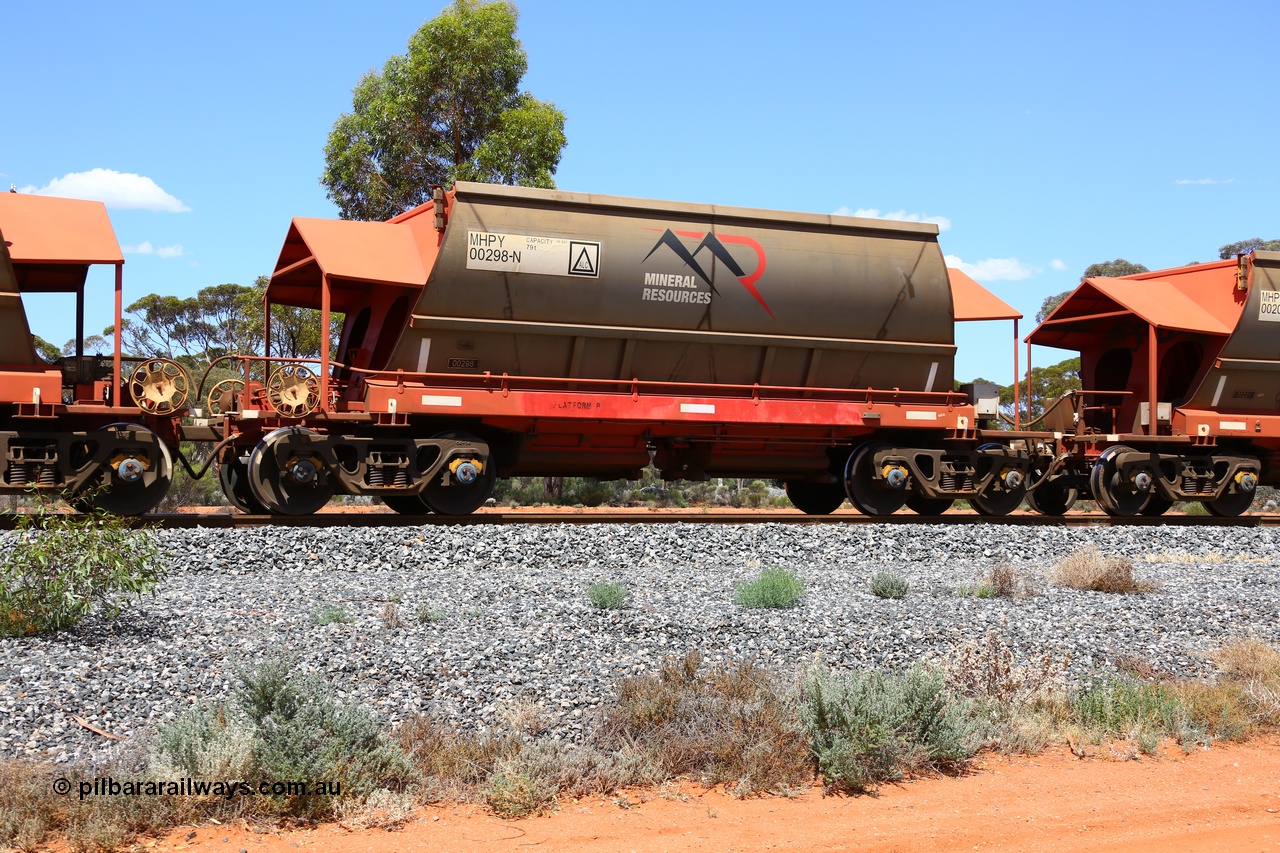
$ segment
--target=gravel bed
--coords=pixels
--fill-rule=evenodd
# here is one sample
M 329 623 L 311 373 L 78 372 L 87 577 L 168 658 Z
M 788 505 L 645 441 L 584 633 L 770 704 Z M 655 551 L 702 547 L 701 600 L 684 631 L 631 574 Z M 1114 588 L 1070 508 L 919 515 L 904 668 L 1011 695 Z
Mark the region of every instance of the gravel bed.
M 229 693 L 237 669 L 281 653 L 330 681 L 341 698 L 364 704 L 392 723 L 424 710 L 469 726 L 496 722 L 505 703 L 533 700 L 555 720 L 554 735 L 581 738 L 621 677 L 654 672 L 665 657 L 697 648 L 708 662 L 755 660 L 783 673 L 797 673 L 817 658 L 833 667 L 905 666 L 920 659 L 944 659 L 958 645 L 997 630 L 1020 654 L 1068 655 L 1075 679 L 1110 666 L 1119 655 L 1133 655 L 1177 676 L 1203 676 L 1213 671 L 1203 654 L 1240 635 L 1279 641 L 1280 530 L 1253 528 L 1027 528 L 992 526 L 601 525 L 529 526 L 159 531 L 155 534 L 171 561 L 171 574 L 156 593 L 113 624 L 93 619 L 57 636 L 0 640 L 0 756 L 70 761 L 101 757 L 109 742 L 72 722 L 72 714 L 126 738 Z M 1160 583 L 1158 592 L 1114 596 L 1052 587 L 1044 576 L 1059 558 L 1089 544 L 1133 560 L 1140 576 Z M 733 588 L 771 566 L 794 569 L 808 585 L 800 605 L 788 610 L 748 610 L 733 604 Z M 957 587 L 975 582 L 1002 561 L 1034 581 L 1038 594 L 1017 600 L 960 598 Z M 598 580 L 626 582 L 631 596 L 621 611 L 595 610 L 585 588 Z M 904 600 L 880 600 L 869 593 L 870 577 L 883 569 L 902 573 L 912 587 Z M 343 608 L 352 621 L 316 625 L 315 614 L 327 604 Z M 404 625 L 387 627 L 383 610 L 395 598 Z M 0 547 L 12 546 L 14 534 L 3 534 Z M 437 617 L 419 622 L 420 609 Z

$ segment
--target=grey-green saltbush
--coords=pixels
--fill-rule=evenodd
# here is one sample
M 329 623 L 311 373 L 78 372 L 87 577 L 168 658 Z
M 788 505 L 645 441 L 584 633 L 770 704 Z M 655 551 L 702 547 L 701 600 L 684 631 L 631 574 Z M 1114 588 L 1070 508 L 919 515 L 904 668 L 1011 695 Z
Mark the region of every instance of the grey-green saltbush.
M 875 671 L 835 676 L 822 668 L 814 668 L 805 676 L 802 698 L 802 713 L 820 773 L 829 789 L 860 793 L 873 789 L 879 782 L 898 779 L 908 772 L 927 770 L 953 770 L 962 768 L 980 746 L 978 713 L 970 701 L 948 697 L 942 672 L 919 665 L 900 675 Z
M 629 593 L 626 585 L 620 582 L 607 582 L 601 581 L 590 584 L 587 589 L 587 594 L 592 606 L 598 609 L 618 609 L 623 606 Z
M 735 590 L 734 600 L 738 605 L 749 608 L 785 608 L 794 606 L 802 595 L 804 590 L 804 582 L 792 571 L 780 568 L 765 568 L 755 580 L 738 585 Z
M 871 580 L 871 591 L 876 597 L 892 599 L 900 599 L 905 598 L 909 590 L 909 584 L 902 576 L 892 572 L 877 572 Z
M 386 737 L 370 713 L 363 708 L 338 704 L 325 683 L 311 676 L 295 674 L 289 662 L 275 658 L 239 675 L 240 683 L 230 703 L 191 711 L 158 730 L 152 757 L 157 770 L 173 769 L 195 778 L 221 782 L 228 779 L 306 782 L 310 786 L 324 783 L 329 794 L 292 793 L 255 798 L 276 813 L 315 818 L 329 815 L 338 796 L 363 798 L 377 788 L 408 775 L 408 762 L 402 751 Z
M 334 623 L 348 623 L 352 621 L 351 617 L 342 607 L 335 605 L 326 605 L 312 614 L 312 620 L 314 624 L 321 626 Z

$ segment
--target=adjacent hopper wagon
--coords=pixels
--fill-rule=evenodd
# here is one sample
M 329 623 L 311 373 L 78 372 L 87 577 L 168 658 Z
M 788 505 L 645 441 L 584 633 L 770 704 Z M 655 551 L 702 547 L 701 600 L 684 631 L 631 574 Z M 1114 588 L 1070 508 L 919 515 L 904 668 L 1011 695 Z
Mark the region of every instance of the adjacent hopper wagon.
M 14 193 L 0 193 L 0 478 L 0 494 L 27 494 L 38 492 L 70 497 L 75 506 L 126 515 L 145 513 L 159 504 L 169 489 L 190 380 L 185 371 L 171 360 L 124 356 L 121 351 L 122 271 L 124 260 L 103 203 Z M 74 302 L 77 333 L 74 353 L 47 364 L 36 351 L 22 300 L 25 293 L 61 293 Z M 115 269 L 115 333 L 112 354 L 91 356 L 84 351 L 85 289 L 90 266 L 109 265 Z
M 1280 259 L 1280 253 L 1258 251 L 1235 259 L 1121 277 L 1086 279 L 1030 336 L 1028 342 L 1080 352 L 1082 389 L 1048 406 L 1043 425 L 1058 437 L 1058 456 L 1030 498 L 1042 512 L 1065 512 L 1079 494 L 1091 495 L 1106 512 L 1117 516 L 1160 515 L 1178 501 L 1200 501 L 1212 515 L 1235 516 L 1250 508 L 1258 484 L 1280 485 Z

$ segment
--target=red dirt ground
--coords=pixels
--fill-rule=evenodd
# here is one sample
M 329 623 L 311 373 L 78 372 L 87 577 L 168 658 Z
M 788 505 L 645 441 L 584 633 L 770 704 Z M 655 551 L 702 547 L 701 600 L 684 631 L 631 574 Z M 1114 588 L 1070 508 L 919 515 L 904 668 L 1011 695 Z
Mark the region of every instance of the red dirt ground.
M 687 851 L 910 851 L 955 850 L 1255 851 L 1280 849 L 1280 737 L 1242 745 L 1221 745 L 1186 756 L 1170 744 L 1157 759 L 1125 760 L 1121 747 L 1102 747 L 1083 760 L 1060 748 L 1032 758 L 986 758 L 974 773 L 961 778 L 929 778 L 883 788 L 877 797 L 824 797 L 814 790 L 794 799 L 771 797 L 735 800 L 720 792 L 687 787 L 679 798 L 658 796 L 656 792 L 628 792 L 625 800 L 598 797 L 562 802 L 555 814 L 520 820 L 501 820 L 477 806 L 427 807 L 400 830 L 354 830 L 333 824 L 293 831 L 217 825 L 181 828 L 162 840 L 141 842 L 148 850 L 220 853 L 292 853 L 301 848 L 340 852 L 415 853 L 419 851 L 570 851 L 576 853 Z

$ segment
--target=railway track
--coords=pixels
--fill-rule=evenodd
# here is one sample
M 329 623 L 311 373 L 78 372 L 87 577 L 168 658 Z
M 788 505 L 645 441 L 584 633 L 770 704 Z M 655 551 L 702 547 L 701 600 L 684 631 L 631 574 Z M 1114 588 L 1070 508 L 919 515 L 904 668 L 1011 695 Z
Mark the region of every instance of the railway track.
M 1010 526 L 1117 526 L 1150 527 L 1154 526 L 1265 527 L 1280 526 L 1280 515 L 1245 515 L 1233 518 L 1179 515 L 1116 518 L 1099 513 L 1081 513 L 1058 517 L 1026 513 L 993 518 L 959 511 L 941 516 L 926 516 L 905 512 L 883 517 L 866 516 L 850 511 L 818 516 L 801 514 L 793 510 L 706 511 L 700 510 L 619 510 L 603 511 L 586 509 L 550 511 L 480 511 L 469 516 L 405 515 L 382 512 L 324 512 L 303 516 L 249 515 L 238 513 L 180 513 L 147 515 L 135 519 L 135 526 L 158 526 L 164 528 L 190 528 L 241 529 L 263 527 L 406 527 L 430 525 L 459 526 L 471 525 L 604 524 L 666 524 L 677 523 L 732 524 L 776 523 L 787 524 L 836 524 L 847 525 L 884 524 L 917 525 L 938 524 L 959 525 L 986 524 Z M 0 515 L 0 530 L 15 529 L 20 516 L 8 512 Z

